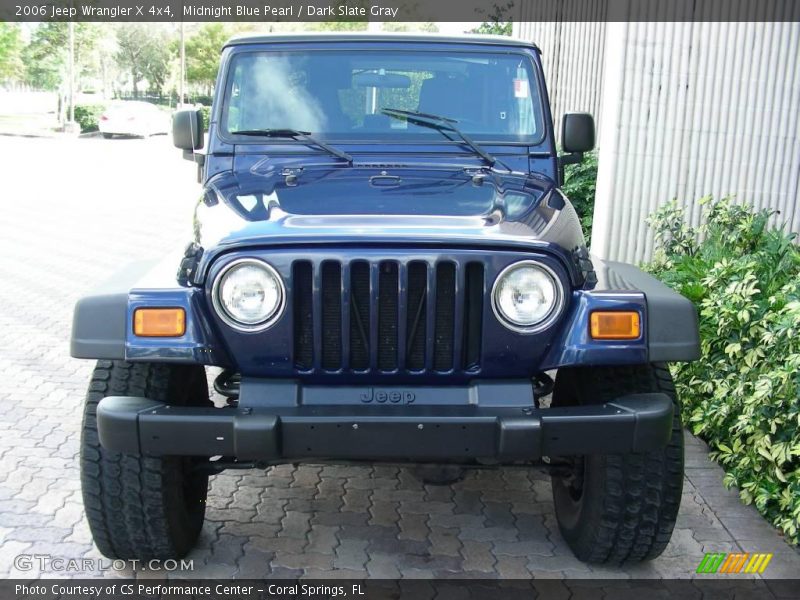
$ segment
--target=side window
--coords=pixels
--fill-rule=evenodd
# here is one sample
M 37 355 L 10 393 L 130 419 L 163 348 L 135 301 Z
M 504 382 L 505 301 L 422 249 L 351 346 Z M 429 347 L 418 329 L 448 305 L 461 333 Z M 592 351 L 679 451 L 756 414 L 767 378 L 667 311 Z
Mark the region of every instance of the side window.
M 536 128 L 536 122 L 533 110 L 533 104 L 531 101 L 532 88 L 528 75 L 528 70 L 521 65 L 517 67 L 513 80 L 513 84 L 515 105 L 516 126 L 513 131 L 516 132 L 535 132 Z
M 243 69 L 241 64 L 236 66 L 233 72 L 230 92 L 229 95 L 229 106 L 227 114 L 227 128 L 231 131 L 241 130 L 240 118 L 242 97 L 241 81 L 242 77 Z

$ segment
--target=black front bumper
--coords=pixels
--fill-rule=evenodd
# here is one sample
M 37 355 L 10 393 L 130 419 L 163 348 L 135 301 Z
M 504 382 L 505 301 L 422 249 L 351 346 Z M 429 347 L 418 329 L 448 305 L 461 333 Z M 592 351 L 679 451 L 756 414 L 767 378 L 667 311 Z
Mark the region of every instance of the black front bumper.
M 474 405 L 378 406 L 327 405 L 244 408 L 201 408 L 173 407 L 141 397 L 107 397 L 98 404 L 97 417 L 100 442 L 105 449 L 127 453 L 153 455 L 221 456 L 281 463 L 315 459 L 348 460 L 470 461 L 476 459 L 493 459 L 501 461 L 533 460 L 541 457 L 599 453 L 612 454 L 654 450 L 665 446 L 670 436 L 674 407 L 669 397 L 659 393 L 624 395 L 613 402 L 589 406 L 537 409 L 530 407 L 482 407 Z

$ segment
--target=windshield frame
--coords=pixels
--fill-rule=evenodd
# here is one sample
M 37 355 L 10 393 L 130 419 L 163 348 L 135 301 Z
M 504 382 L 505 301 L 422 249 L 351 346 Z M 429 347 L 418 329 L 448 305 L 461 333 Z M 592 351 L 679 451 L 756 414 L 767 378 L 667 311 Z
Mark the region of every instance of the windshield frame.
M 486 55 L 490 54 L 514 56 L 526 61 L 532 75 L 531 83 L 537 85 L 538 103 L 534 102 L 533 107 L 541 123 L 541 132 L 537 138 L 530 136 L 525 140 L 496 139 L 489 134 L 467 133 L 483 147 L 494 145 L 525 147 L 539 146 L 547 142 L 552 130 L 549 111 L 545 101 L 547 93 L 540 65 L 526 49 L 497 45 L 478 45 L 467 42 L 458 47 L 438 45 L 422 48 L 418 46 L 406 49 L 401 47 L 367 44 L 324 44 L 324 46 L 297 46 L 288 44 L 240 46 L 230 53 L 223 63 L 224 77 L 219 78 L 218 84 L 223 86 L 222 92 L 215 95 L 223 100 L 215 111 L 217 136 L 224 142 L 236 145 L 304 145 L 304 141 L 296 139 L 237 135 L 227 130 L 227 108 L 230 103 L 232 91 L 233 66 L 237 57 L 244 54 L 345 52 L 364 51 L 368 48 L 380 52 L 402 52 L 410 54 L 449 53 Z M 359 137 L 330 137 L 324 132 L 312 132 L 313 137 L 331 144 L 341 144 L 385 146 L 393 145 L 432 146 L 464 146 L 462 139 L 448 139 L 444 136 L 406 139 L 402 136 L 378 139 Z

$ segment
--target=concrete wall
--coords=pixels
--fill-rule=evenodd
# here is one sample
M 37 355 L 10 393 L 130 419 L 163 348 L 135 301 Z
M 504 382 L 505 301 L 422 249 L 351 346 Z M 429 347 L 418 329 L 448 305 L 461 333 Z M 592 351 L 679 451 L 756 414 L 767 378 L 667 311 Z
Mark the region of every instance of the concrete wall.
M 560 139 L 561 119 L 564 113 L 572 111 L 589 112 L 599 118 L 603 83 L 606 24 L 601 22 L 523 22 L 514 24 L 514 36 L 535 41 L 542 51 L 542 61 L 546 78 L 557 139 Z M 575 40 L 582 40 L 576 49 Z M 598 120 L 598 135 L 601 126 Z
M 521 23 L 515 26 L 515 35 L 535 41 L 544 40 L 542 47 L 547 70 L 573 68 L 573 74 L 548 74 L 554 90 L 554 116 L 566 110 L 591 110 L 600 121 L 598 182 L 591 252 L 603 257 L 634 262 L 650 259 L 653 249 L 652 236 L 643 220 L 659 205 L 675 197 L 685 206 L 693 224 L 698 224 L 702 218 L 697 199 L 705 195 L 735 194 L 740 201 L 781 211 L 775 222 L 785 222 L 791 230 L 800 231 L 800 37 L 800 23 L 692 22 L 546 23 Z M 554 56 L 547 59 L 548 47 Z

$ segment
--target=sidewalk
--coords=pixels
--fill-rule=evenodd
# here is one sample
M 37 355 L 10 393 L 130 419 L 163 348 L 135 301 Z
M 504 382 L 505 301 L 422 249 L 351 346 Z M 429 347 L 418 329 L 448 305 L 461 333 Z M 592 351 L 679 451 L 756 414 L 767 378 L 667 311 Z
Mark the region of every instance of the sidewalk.
M 0 114 L 0 135 L 7 136 L 44 138 L 71 137 L 75 137 L 75 134 L 71 134 L 58 131 L 59 125 L 54 114 Z
M 56 137 L 64 134 L 57 131 L 59 126 L 57 114 L 58 101 L 56 93 L 48 92 L 38 92 L 4 91 L 0 90 L 0 135 L 6 135 L 30 137 Z

